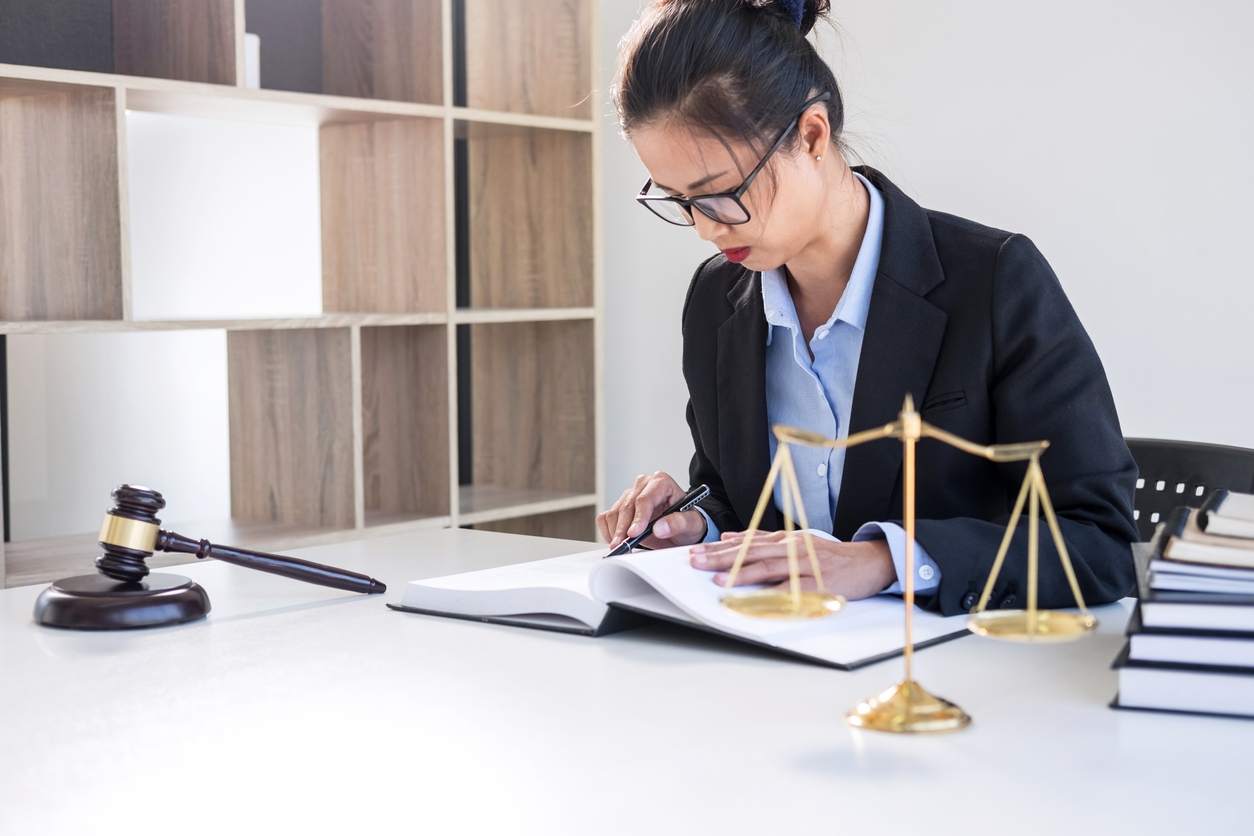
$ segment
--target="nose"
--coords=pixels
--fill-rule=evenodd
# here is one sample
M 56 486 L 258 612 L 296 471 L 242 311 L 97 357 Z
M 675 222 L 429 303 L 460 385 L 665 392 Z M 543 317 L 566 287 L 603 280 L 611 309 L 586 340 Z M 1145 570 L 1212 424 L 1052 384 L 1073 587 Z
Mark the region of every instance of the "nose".
M 712 241 L 724 232 L 726 225 L 713 220 L 698 210 L 694 209 L 693 213 L 694 227 L 702 239 L 706 241 Z

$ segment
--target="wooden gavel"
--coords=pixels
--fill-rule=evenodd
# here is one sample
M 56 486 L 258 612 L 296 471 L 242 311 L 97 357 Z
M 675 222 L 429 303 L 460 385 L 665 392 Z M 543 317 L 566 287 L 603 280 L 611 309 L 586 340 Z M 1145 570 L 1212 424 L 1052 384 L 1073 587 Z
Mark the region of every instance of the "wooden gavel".
M 98 540 L 104 552 L 95 561 L 96 568 L 103 574 L 118 581 L 136 583 L 142 581 L 150 571 L 145 561 L 156 551 L 194 555 L 199 559 L 209 558 L 302 581 L 338 589 L 369 594 L 383 593 L 387 589 L 383 583 L 366 575 L 295 558 L 212 544 L 204 539 L 196 540 L 161 528 L 156 513 L 166 506 L 165 500 L 159 492 L 141 486 L 121 485 L 111 493 L 116 506 L 106 513 Z

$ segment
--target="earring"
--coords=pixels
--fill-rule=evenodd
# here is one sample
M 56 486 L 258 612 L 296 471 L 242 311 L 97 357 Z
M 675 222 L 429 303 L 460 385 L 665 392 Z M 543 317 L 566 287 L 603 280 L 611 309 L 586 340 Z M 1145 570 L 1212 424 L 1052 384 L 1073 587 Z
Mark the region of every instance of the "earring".
M 821 163 L 822 159 L 823 159 L 821 155 L 815 157 L 816 161 L 820 161 Z

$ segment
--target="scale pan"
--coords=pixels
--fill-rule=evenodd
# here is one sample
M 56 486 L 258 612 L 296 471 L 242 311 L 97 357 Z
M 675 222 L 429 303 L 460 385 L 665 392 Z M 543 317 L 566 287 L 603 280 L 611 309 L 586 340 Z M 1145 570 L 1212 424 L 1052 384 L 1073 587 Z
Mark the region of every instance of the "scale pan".
M 748 592 L 728 594 L 720 600 L 723 606 L 739 614 L 762 618 L 789 619 L 808 619 L 829 616 L 838 613 L 847 601 L 842 596 L 814 591 L 804 591 L 799 594 L 799 606 L 795 606 L 793 594 L 787 590 L 765 589 Z
M 996 610 L 977 613 L 970 616 L 967 623 L 970 631 L 984 637 L 1007 641 L 1052 643 L 1074 641 L 1092 633 L 1098 625 L 1097 619 L 1089 613 L 1075 613 L 1045 610 L 1037 610 L 1031 620 L 1026 610 Z

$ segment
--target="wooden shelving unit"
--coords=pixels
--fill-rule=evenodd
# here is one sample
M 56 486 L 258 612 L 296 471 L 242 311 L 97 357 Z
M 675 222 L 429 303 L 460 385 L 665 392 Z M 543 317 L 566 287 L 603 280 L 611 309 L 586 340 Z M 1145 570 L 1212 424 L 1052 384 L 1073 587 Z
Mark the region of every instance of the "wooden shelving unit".
M 227 331 L 232 519 L 180 524 L 191 535 L 273 550 L 379 536 L 417 528 L 459 526 L 593 539 L 595 509 L 603 504 L 602 260 L 596 4 L 582 0 L 322 0 L 314 29 L 282 25 L 280 0 L 113 0 L 113 73 L 0 63 L 0 335 L 58 334 L 207 329 Z M 323 315 L 309 318 L 151 321 L 132 318 L 126 111 L 317 127 L 320 149 Z M 0 570 L 5 586 L 40 582 L 90 568 L 96 532 L 66 532 L 65 536 L 3 544 Z M 244 89 L 244 38 L 252 6 L 268 53 L 304 74 L 280 79 L 287 89 Z

